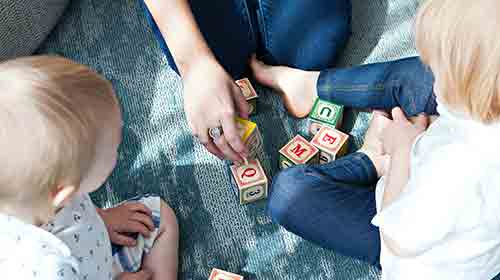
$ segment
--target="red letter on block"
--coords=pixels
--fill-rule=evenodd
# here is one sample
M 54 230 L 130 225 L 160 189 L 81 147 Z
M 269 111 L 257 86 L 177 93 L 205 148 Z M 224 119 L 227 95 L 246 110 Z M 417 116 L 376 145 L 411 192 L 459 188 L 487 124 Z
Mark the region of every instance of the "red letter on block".
M 253 168 L 249 168 L 247 169 L 242 173 L 241 177 L 242 179 L 246 177 L 254 177 L 257 173 L 256 169 Z
M 301 157 L 302 154 L 308 150 L 305 148 L 301 148 L 303 147 L 299 144 L 297 144 L 297 145 L 293 150 L 292 148 L 292 152 L 298 157 Z
M 322 141 L 328 142 L 332 145 L 336 142 L 338 138 L 332 136 L 327 133 L 326 133 L 323 138 Z

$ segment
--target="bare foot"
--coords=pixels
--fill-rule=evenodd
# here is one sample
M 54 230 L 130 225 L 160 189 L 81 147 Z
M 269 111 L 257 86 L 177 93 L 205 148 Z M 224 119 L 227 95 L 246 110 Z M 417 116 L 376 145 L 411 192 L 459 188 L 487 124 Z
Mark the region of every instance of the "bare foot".
M 298 118 L 305 118 L 311 111 L 317 96 L 316 85 L 320 72 L 306 71 L 283 66 L 269 66 L 257 60 L 255 56 L 253 56 L 250 64 L 255 76 L 256 80 L 265 86 L 269 87 L 279 92 L 283 99 L 285 106 L 290 113 L 292 115 Z
M 378 176 L 380 177 L 384 175 L 387 168 L 388 167 L 389 157 L 385 152 L 380 138 L 384 129 L 390 121 L 389 116 L 386 112 L 380 111 L 374 111 L 369 127 L 365 135 L 364 141 L 363 145 L 359 151 L 365 154 L 370 158 L 374 165 L 377 171 Z

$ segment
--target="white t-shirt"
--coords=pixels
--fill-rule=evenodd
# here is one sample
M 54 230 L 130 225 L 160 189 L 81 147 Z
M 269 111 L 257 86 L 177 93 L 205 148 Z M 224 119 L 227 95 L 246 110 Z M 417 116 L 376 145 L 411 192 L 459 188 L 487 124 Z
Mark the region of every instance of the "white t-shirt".
M 397 200 L 380 211 L 384 190 L 384 177 L 377 183 L 376 196 L 378 213 L 371 222 L 378 227 L 404 250 L 412 253 L 413 257 L 400 257 L 391 253 L 382 241 L 381 256 L 382 280 L 400 280 L 425 279 L 482 280 L 491 279 L 500 272 L 500 148 L 500 124 L 486 125 L 465 118 L 439 104 L 437 109 L 441 116 L 429 128 L 426 132 L 417 138 L 411 150 L 410 177 L 406 188 Z

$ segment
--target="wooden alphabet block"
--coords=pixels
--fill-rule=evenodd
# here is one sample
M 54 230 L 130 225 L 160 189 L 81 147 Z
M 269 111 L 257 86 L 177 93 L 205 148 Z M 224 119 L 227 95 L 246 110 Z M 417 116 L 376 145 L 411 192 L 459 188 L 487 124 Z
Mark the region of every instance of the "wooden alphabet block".
M 250 115 L 256 114 L 257 110 L 257 106 L 256 108 L 257 103 L 258 95 L 252 85 L 248 78 L 243 78 L 245 79 L 237 80 L 236 83 L 240 88 L 250 107 Z
M 312 137 L 324 126 L 339 129 L 342 123 L 344 107 L 327 101 L 322 100 L 318 98 L 315 103 L 311 112 L 309 116 L 309 132 Z
M 210 280 L 244 280 L 243 276 L 228 272 L 215 268 L 214 268 L 211 273 L 209 279 Z
M 257 124 L 248 120 L 238 118 L 236 119 L 241 138 L 249 150 L 249 158 L 251 159 L 256 158 L 258 154 L 262 149 L 263 144 L 261 135 L 259 130 Z
M 268 197 L 268 180 L 264 171 L 259 161 L 257 160 L 250 160 L 247 164 L 239 166 L 233 165 L 230 168 L 234 179 L 236 184 L 240 204 L 245 204 L 257 201 Z
M 343 155 L 347 152 L 349 135 L 335 129 L 327 127 L 320 128 L 320 130 L 311 141 L 311 144 L 318 148 L 320 151 L 320 163 L 327 163 L 334 160 L 339 157 Z
M 297 135 L 280 150 L 280 168 L 285 169 L 294 165 L 306 164 L 317 163 L 319 159 L 319 150 L 300 135 Z

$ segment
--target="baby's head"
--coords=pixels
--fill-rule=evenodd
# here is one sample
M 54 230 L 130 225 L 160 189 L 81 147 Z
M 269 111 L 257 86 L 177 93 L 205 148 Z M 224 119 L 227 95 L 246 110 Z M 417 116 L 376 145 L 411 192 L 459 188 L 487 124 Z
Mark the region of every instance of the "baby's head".
M 22 217 L 36 223 L 45 222 L 77 192 L 89 192 L 94 190 L 104 182 L 114 167 L 121 138 L 121 117 L 119 105 L 109 82 L 87 67 L 62 58 L 42 56 L 11 60 L 0 65 L 0 212 Z
M 429 0 L 423 4 L 417 17 L 416 26 L 416 40 L 417 48 L 424 63 L 430 67 L 436 78 L 435 89 L 436 94 L 440 100 L 451 108 L 457 110 L 482 123 L 490 123 L 500 121 L 500 37 L 498 32 L 500 28 L 500 0 Z

